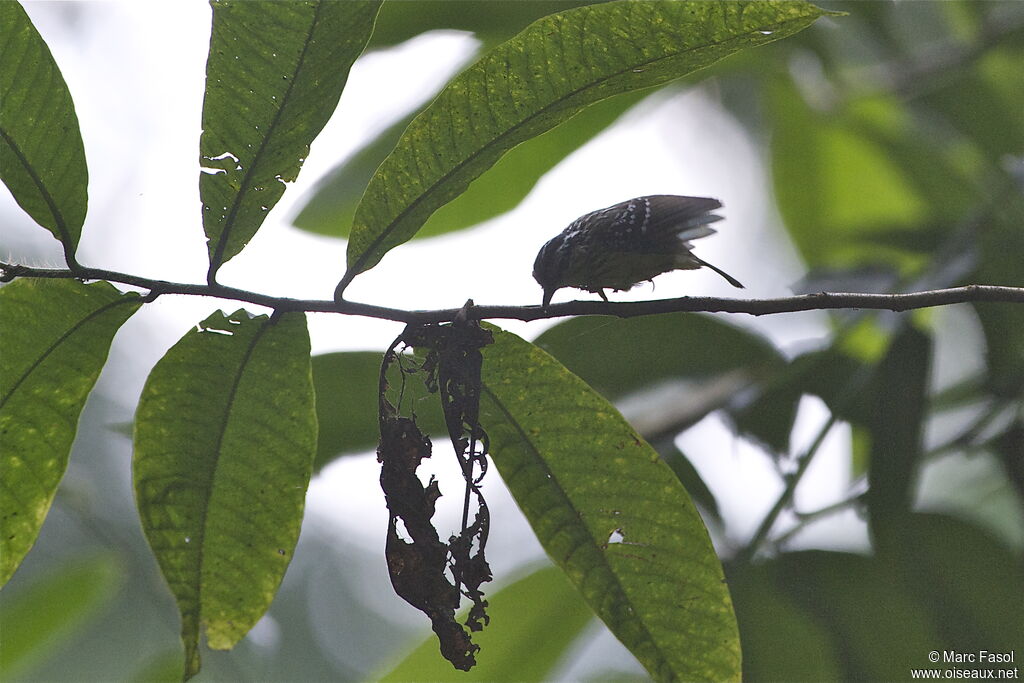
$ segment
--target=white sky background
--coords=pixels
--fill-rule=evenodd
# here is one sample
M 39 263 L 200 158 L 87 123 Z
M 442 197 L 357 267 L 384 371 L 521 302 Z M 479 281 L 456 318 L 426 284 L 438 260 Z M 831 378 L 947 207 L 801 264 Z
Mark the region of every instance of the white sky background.
M 761 154 L 730 115 L 715 103 L 711 84 L 676 97 L 657 96 L 548 174 L 518 209 L 473 230 L 405 245 L 392 251 L 376 268 L 356 278 L 346 295 L 349 299 L 404 308 L 458 307 L 470 296 L 479 304 L 539 304 L 541 291 L 530 275 L 538 247 L 579 215 L 634 196 L 662 193 L 714 196 L 725 202 L 718 235 L 699 242 L 697 253 L 745 282 L 743 297 L 785 296 L 803 271 L 776 222 Z M 147 2 L 27 3 L 26 9 L 50 47 L 72 92 L 83 134 L 90 173 L 90 208 L 78 257 L 84 264 L 169 280 L 204 282 L 206 250 L 200 219 L 198 150 L 205 66 L 211 12 L 205 1 L 179 3 Z M 328 299 L 344 270 L 346 242 L 303 233 L 289 226 L 302 198 L 326 171 L 433 91 L 434 83 L 456 72 L 476 47 L 468 34 L 435 33 L 358 60 L 336 114 L 314 144 L 302 172 L 246 250 L 221 269 L 220 282 L 275 295 Z M 732 436 L 722 421 L 713 416 L 688 432 L 679 442 L 718 497 L 735 542 L 747 538 L 781 490 L 781 482 L 758 449 Z M 345 459 L 329 468 L 311 484 L 308 512 L 348 527 L 346 535 L 377 549 L 387 520 L 373 456 Z M 230 312 L 243 304 L 184 297 L 166 297 L 140 311 L 123 329 L 116 342 L 122 351 L 132 348 L 135 367 L 105 371 L 103 381 L 119 383 L 130 406 L 136 400 L 148 369 L 186 330 L 218 307 Z M 485 486 L 496 527 L 491 533 L 492 559 L 497 575 L 542 553 L 493 471 Z M 314 351 L 384 349 L 401 328 L 399 324 L 320 313 L 309 317 Z M 38 265 L 63 266 L 61 249 L 49 233 L 30 222 L 4 190 L 0 195 L 6 258 Z M 848 432 L 838 427 L 799 490 L 799 507 L 811 510 L 844 496 Z M 815 313 L 760 318 L 729 316 L 728 321 L 758 328 L 790 354 L 813 346 L 825 336 L 824 316 Z M 670 273 L 617 299 L 714 294 L 734 297 L 738 292 L 709 270 Z M 795 447 L 807 445 L 828 414 L 818 400 L 802 402 Z M 842 527 L 845 547 L 858 542 L 847 519 L 824 524 L 806 540 L 832 547 Z M 500 322 L 507 329 L 532 339 L 551 323 Z M 572 290 L 560 290 L 555 300 L 591 296 Z M 430 267 L 460 260 L 458 269 Z

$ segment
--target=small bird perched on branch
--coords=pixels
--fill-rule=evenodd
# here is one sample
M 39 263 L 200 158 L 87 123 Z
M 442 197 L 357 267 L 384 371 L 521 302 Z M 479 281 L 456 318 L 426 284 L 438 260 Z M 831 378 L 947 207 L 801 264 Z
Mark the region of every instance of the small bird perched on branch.
M 541 248 L 535 260 L 533 276 L 543 289 L 543 307 L 548 306 L 555 291 L 563 287 L 572 287 L 597 293 L 606 301 L 605 289 L 625 291 L 662 273 L 678 269 L 695 269 L 707 267 L 719 274 L 735 287 L 744 288 L 740 282 L 720 269 L 693 254 L 690 241 L 717 232 L 707 225 L 723 218 L 710 212 L 723 206 L 717 199 L 668 195 L 651 195 L 632 199 L 583 215 Z

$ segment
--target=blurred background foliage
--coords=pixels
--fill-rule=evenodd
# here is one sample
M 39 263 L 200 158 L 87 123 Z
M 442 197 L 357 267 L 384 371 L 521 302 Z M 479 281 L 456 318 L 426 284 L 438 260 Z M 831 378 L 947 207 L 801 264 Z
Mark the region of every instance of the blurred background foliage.
M 783 353 L 764 337 L 721 317 L 685 314 L 632 320 L 573 319 L 548 328 L 536 341 L 622 409 L 672 466 L 700 506 L 725 563 L 741 631 L 747 680 L 903 680 L 935 650 L 1024 652 L 1024 307 L 979 304 L 911 314 L 837 312 L 829 317 L 832 334 L 811 349 Z M 819 23 L 793 38 L 738 55 L 667 89 L 708 86 L 762 148 L 782 225 L 807 269 L 802 291 L 906 291 L 971 283 L 1024 286 L 1024 3 L 821 2 L 849 16 Z M 143 540 L 126 487 L 128 439 L 116 427 L 126 407 L 109 377 L 89 400 L 67 475 L 36 547 L 0 597 L 4 634 L 0 668 L 5 681 L 175 680 L 180 666 L 174 606 Z M 379 556 L 316 517 L 308 519 L 284 584 L 265 620 L 232 653 L 207 654 L 199 680 L 361 680 L 393 670 L 390 680 L 453 678 L 419 629 L 384 587 Z M 558 572 L 534 567 L 493 595 L 493 625 L 478 669 L 460 680 L 643 679 L 624 650 L 609 662 L 586 647 L 598 630 Z M 642 95 L 613 97 L 515 150 L 430 220 L 420 237 L 464 229 L 514 208 L 548 170 L 620 119 Z M 784 483 L 776 504 L 749 539 L 719 515 L 720 490 L 702 479 L 676 438 L 713 414 L 758 447 Z M 343 456 L 371 451 L 376 440 L 375 393 L 379 352 L 325 354 L 313 359 L 318 403 L 323 414 L 318 469 Z M 452 2 L 385 2 L 369 49 L 384 49 L 436 28 L 473 32 L 484 51 L 546 14 L 581 2 Z M 365 184 L 415 111 L 395 112 L 395 123 L 328 174 L 295 220 L 300 229 L 343 237 Z M 795 507 L 798 485 L 824 441 L 841 424 L 851 453 L 848 491 L 821 510 Z M 795 446 L 794 427 L 799 404 L 816 396 L 830 415 L 810 442 Z M 803 533 L 823 520 L 845 514 L 863 544 L 837 537 L 815 545 Z

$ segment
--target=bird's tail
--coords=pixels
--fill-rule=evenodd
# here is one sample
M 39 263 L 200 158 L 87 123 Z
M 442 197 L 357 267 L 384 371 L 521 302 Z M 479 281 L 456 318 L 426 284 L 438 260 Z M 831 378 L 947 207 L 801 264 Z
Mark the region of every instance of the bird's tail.
M 691 253 L 689 256 L 701 265 L 709 268 L 724 278 L 733 286 L 737 288 L 744 288 L 744 285 L 736 279 L 719 268 L 703 260 Z

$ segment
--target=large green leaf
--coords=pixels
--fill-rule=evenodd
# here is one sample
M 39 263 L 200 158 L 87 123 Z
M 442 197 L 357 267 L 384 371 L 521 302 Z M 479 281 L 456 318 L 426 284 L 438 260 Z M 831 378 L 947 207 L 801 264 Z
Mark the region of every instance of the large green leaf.
M 698 512 L 674 474 L 605 399 L 540 349 L 511 334 L 495 329 L 495 343 L 484 349 L 481 421 L 489 435 L 495 464 L 548 554 L 581 592 L 585 600 L 656 679 L 663 680 L 739 680 L 740 656 L 737 629 L 722 569 Z
M 200 192 L 203 205 L 203 224 L 207 236 L 211 278 L 225 261 L 238 254 L 258 230 L 266 215 L 297 176 L 311 144 L 336 107 L 351 65 L 367 43 L 380 0 L 351 0 L 344 2 L 284 2 L 213 0 L 213 29 L 207 67 L 207 87 L 202 119 Z
M 453 81 L 427 109 L 412 122 L 393 153 L 384 161 L 369 185 L 356 214 L 348 251 L 348 269 L 338 288 L 339 295 L 355 276 L 377 264 L 387 251 L 411 238 L 434 211 L 455 197 L 510 149 L 568 119 L 585 107 L 613 95 L 659 85 L 709 65 L 737 51 L 783 38 L 808 26 L 825 12 L 805 2 L 763 2 L 731 3 L 685 2 L 615 2 L 583 7 L 540 19 L 515 37 L 494 49 Z
M 619 116 L 641 99 L 644 93 L 634 93 L 611 98 L 593 105 L 554 129 L 525 142 L 513 149 L 498 161 L 490 171 L 474 181 L 467 191 L 442 207 L 429 218 L 415 236 L 426 237 L 467 228 L 513 209 L 529 192 L 543 175 L 574 151 L 611 125 Z M 295 219 L 296 226 L 313 232 L 336 236 L 348 236 L 359 200 L 375 170 L 394 147 L 413 117 L 401 121 L 332 172 Z
M 488 596 L 489 627 L 474 636 L 474 643 L 480 646 L 479 663 L 468 672 L 457 671 L 438 654 L 436 638 L 432 636 L 427 639 L 383 677 L 372 679 L 387 682 L 430 681 L 435 683 L 469 681 L 522 683 L 551 680 L 552 672 L 574 641 L 592 619 L 592 613 L 559 569 L 545 568 L 534 572 Z
M 290 561 L 298 537 L 316 446 L 316 419 L 305 316 L 288 313 L 278 320 L 252 316 L 241 310 L 228 317 L 217 312 L 187 334 L 157 363 L 144 386 L 135 421 L 134 486 L 143 528 L 181 611 L 186 676 L 199 671 L 198 643 L 200 623 L 205 624 L 209 647 L 227 650 L 243 637 L 267 609 Z
M 10 595 L 10 590 L 0 593 L 0 624 L 4 624 L 3 645 L 0 649 L 0 677 L 4 680 L 39 680 L 21 678 L 25 673 L 61 647 L 65 642 L 79 635 L 82 628 L 104 608 L 108 600 L 114 595 L 118 581 L 117 567 L 114 556 L 102 555 L 84 560 L 77 560 L 64 564 Z
M 34 543 L 65 470 L 82 408 L 104 365 L 114 333 L 142 304 L 137 294 L 123 295 L 106 282 L 83 285 L 75 281 L 38 279 L 17 281 L 0 289 L 0 471 L 0 585 L 7 582 Z
M 20 206 L 38 223 L 49 230 L 63 245 L 68 263 L 73 263 L 87 209 L 87 169 L 83 144 L 71 94 L 47 46 L 20 5 L 15 2 L 2 2 L 0 6 L 0 176 Z

